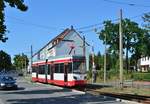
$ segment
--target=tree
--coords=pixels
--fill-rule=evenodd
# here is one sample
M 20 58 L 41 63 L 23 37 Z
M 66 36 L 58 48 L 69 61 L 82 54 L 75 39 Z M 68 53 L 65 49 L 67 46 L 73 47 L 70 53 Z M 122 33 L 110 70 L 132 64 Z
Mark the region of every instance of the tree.
M 97 55 L 94 56 L 94 60 L 96 68 L 96 70 L 100 70 L 103 66 L 103 56 L 101 56 L 100 50 L 97 54 Z
M 150 12 L 143 15 L 145 16 L 142 17 L 144 21 L 146 24 L 144 24 L 144 27 L 150 31 Z
M 14 62 L 15 63 L 13 63 L 16 69 L 19 70 L 26 69 L 29 63 L 29 59 L 28 59 L 27 55 L 23 54 L 22 55 L 18 54 L 20 55 L 15 55 L 14 60 L 13 58 Z
M 96 68 L 96 70 L 100 70 L 103 66 L 103 57 L 100 52 L 100 51 L 96 54 L 98 55 L 94 55 L 94 61 Z M 92 55 L 93 54 L 90 54 L 89 57 L 90 61 L 89 59 L 89 64 L 91 70 L 92 68 L 93 63 L 92 60 L 93 62 Z
M 133 50 L 134 48 L 132 56 L 131 57 L 132 60 L 135 64 L 137 70 L 137 65 L 138 61 L 141 57 L 148 56 L 150 56 L 150 50 L 149 52 L 150 42 L 150 37 L 148 31 L 143 29 L 142 31 L 141 29 L 141 32 L 142 34 L 137 35 L 136 39 L 137 37 L 136 41 L 137 40 L 135 44 L 133 44 Z
M 138 51 L 142 52 L 144 50 L 140 50 L 140 48 L 145 49 L 146 49 L 147 45 L 147 43 L 145 42 L 149 42 L 144 40 L 146 40 L 145 36 L 146 38 L 147 36 L 147 40 L 149 40 L 149 35 L 147 35 L 147 31 L 146 31 L 143 29 L 139 27 L 137 23 L 132 21 L 128 19 L 124 19 L 123 21 L 122 19 L 123 36 L 123 47 L 125 51 L 124 54 L 125 52 L 126 60 L 126 67 L 127 71 L 129 68 L 128 55 L 129 51 L 130 53 L 134 53 Z M 105 25 L 104 29 L 101 30 L 99 34 L 99 38 L 101 41 L 102 39 L 104 43 L 107 42 L 106 43 L 109 47 L 109 52 L 114 54 L 118 54 L 119 50 L 119 25 L 117 22 L 116 24 L 111 22 L 112 21 L 104 21 L 104 27 Z M 105 33 L 106 35 L 106 41 L 105 39 Z
M 6 41 L 8 38 L 6 36 L 7 29 L 6 31 L 6 25 L 3 23 L 5 23 L 5 19 L 4 19 L 5 17 L 4 8 L 5 10 L 6 4 L 9 4 L 9 6 L 14 7 L 15 9 L 15 7 L 20 10 L 22 11 L 26 11 L 28 8 L 23 2 L 25 1 L 23 0 L 0 0 L 0 41 L 5 42 L 6 42 Z
M 1 50 L 0 53 L 0 71 L 5 70 L 3 69 L 7 70 L 11 70 L 12 62 L 11 64 L 11 59 L 10 55 L 9 55 L 5 52 Z

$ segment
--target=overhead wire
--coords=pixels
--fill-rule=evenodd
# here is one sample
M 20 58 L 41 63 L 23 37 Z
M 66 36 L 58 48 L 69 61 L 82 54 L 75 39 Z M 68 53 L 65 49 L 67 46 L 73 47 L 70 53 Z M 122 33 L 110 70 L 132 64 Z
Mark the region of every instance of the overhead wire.
M 37 27 L 47 29 L 51 30 L 49 29 L 54 30 L 64 30 L 64 28 L 60 28 L 47 26 L 43 25 L 30 22 L 22 19 L 10 16 L 7 15 L 6 17 L 20 22 L 19 24 L 28 25 Z
M 117 4 L 127 5 L 131 6 L 144 7 L 148 7 L 146 8 L 150 7 L 150 5 L 144 5 L 133 3 L 123 2 L 112 0 L 102 0 L 104 1 Z
M 104 24 L 102 23 L 97 24 L 95 26 L 95 24 L 82 27 L 78 28 L 77 29 L 79 33 L 85 33 L 93 31 L 94 32 L 96 30 L 100 29 L 104 27 Z M 150 13 L 148 12 L 144 13 L 134 16 L 128 18 L 130 19 L 133 19 L 138 18 L 147 13 Z M 118 18 L 116 19 L 110 20 L 113 22 L 120 20 Z M 96 27 L 96 26 L 100 26 L 101 27 Z M 88 30 L 88 28 L 89 28 L 89 29 Z M 87 30 L 84 30 L 85 29 Z
M 78 30 L 82 30 L 90 28 L 99 26 L 103 25 L 103 22 L 95 24 L 94 24 L 81 27 L 75 29 Z M 112 19 L 114 20 L 110 20 L 113 21 L 117 21 L 119 19 Z
M 64 30 L 64 28 L 51 27 L 43 25 L 32 23 L 28 21 L 23 20 L 15 17 L 7 16 L 7 17 L 21 22 L 21 24 L 34 26 L 37 27 L 46 29 L 51 30 L 49 29 L 58 30 Z M 80 31 L 86 29 L 85 31 L 86 31 L 92 30 L 89 28 L 94 28 L 92 27 L 98 28 L 98 27 L 103 25 L 103 22 L 99 23 L 94 24 L 81 27 L 75 29 L 78 31 Z M 142 14 L 132 17 L 130 18 L 136 18 L 143 15 L 143 12 Z M 110 20 L 113 21 L 118 21 L 118 19 L 113 19 L 115 20 Z M 88 29 L 89 30 L 87 30 L 87 29 Z

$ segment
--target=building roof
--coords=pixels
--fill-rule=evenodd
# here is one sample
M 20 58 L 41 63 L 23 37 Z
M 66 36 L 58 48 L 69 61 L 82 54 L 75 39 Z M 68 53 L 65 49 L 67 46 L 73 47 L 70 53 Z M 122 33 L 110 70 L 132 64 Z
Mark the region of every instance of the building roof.
M 38 51 L 32 56 L 35 56 L 37 54 L 47 46 L 51 43 L 53 43 L 53 45 L 50 49 L 57 45 L 60 41 L 69 41 L 69 40 L 63 40 L 64 39 L 64 37 L 70 33 L 71 31 L 75 31 L 73 32 L 77 33 L 78 36 L 83 40 L 83 39 L 73 28 L 72 26 L 70 30 L 69 28 L 66 29 L 61 33 L 54 38 L 45 45 Z M 86 41 L 85 43 L 89 46 L 89 45 Z

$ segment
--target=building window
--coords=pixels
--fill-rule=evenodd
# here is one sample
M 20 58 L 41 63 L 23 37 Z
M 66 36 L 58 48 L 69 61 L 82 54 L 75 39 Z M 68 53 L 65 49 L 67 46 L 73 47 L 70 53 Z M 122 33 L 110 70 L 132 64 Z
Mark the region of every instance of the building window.
M 142 58 L 142 61 L 144 61 L 144 58 Z

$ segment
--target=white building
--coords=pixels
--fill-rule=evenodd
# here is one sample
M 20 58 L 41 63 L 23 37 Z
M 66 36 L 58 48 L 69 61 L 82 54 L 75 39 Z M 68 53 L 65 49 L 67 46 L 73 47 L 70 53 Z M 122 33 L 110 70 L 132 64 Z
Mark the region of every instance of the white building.
M 142 57 L 139 61 L 139 67 L 138 71 L 147 72 L 149 69 L 150 71 L 150 57 Z

